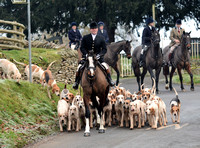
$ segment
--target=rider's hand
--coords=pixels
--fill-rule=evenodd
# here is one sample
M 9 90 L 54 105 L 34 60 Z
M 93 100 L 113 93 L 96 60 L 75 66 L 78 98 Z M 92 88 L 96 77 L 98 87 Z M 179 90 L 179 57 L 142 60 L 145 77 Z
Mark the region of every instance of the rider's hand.
M 175 40 L 176 43 L 180 43 L 180 41 L 176 39 Z

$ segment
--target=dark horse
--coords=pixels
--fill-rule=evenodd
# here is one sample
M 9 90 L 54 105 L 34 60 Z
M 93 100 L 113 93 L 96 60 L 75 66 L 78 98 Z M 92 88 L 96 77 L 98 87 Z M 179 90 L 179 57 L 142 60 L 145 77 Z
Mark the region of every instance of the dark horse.
M 162 55 L 162 51 L 161 51 L 159 43 L 160 43 L 160 37 L 159 32 L 155 30 L 155 31 L 152 32 L 151 43 L 151 44 L 146 53 L 145 61 L 146 65 L 145 63 L 143 67 L 143 71 L 141 74 L 140 69 L 139 63 L 140 61 L 140 56 L 142 48 L 142 46 L 139 46 L 134 49 L 132 56 L 132 67 L 134 71 L 135 76 L 136 76 L 139 90 L 140 92 L 141 86 L 143 84 L 145 75 L 146 75 L 147 71 L 148 70 L 151 76 L 151 78 L 154 78 L 156 81 L 156 90 L 158 94 L 158 87 L 159 75 L 160 73 L 163 60 Z M 153 72 L 153 71 L 154 68 L 156 72 L 156 79 Z M 141 82 L 140 84 L 140 80 L 141 78 Z M 152 84 L 153 84 L 153 80 L 152 80 Z
M 163 51 L 163 56 L 165 64 L 163 68 L 163 73 L 165 76 L 166 80 L 166 84 L 165 88 L 167 89 L 170 88 L 170 90 L 173 90 L 172 83 L 172 78 L 174 73 L 177 67 L 179 77 L 181 84 L 181 88 L 184 92 L 183 80 L 182 73 L 181 75 L 181 70 L 184 69 L 187 71 L 190 76 L 191 80 L 191 89 L 193 92 L 194 88 L 193 79 L 193 75 L 190 68 L 190 59 L 189 50 L 191 46 L 190 39 L 190 31 L 189 33 L 183 32 L 183 34 L 180 40 L 180 46 L 179 46 L 175 49 L 173 55 L 174 53 L 174 57 L 172 60 L 172 68 L 170 74 L 170 83 L 168 84 L 169 67 L 168 62 L 169 64 L 169 60 L 168 56 L 170 51 L 169 46 L 165 47 Z
M 122 40 L 124 41 L 115 42 L 117 43 L 112 43 L 109 45 L 107 45 L 107 52 L 104 57 L 104 61 L 116 71 L 117 75 L 116 85 L 118 85 L 119 81 L 120 72 L 119 71 L 117 63 L 118 59 L 118 57 L 119 53 L 123 50 L 126 54 L 129 59 L 131 58 L 131 41 L 130 41 Z
M 105 106 L 107 97 L 109 90 L 109 85 L 107 81 L 106 77 L 103 71 L 102 70 L 100 65 L 96 59 L 96 55 L 91 52 L 90 52 L 87 58 L 87 60 L 85 68 L 83 72 L 81 83 L 81 85 L 83 89 L 83 98 L 84 100 L 86 113 L 85 114 L 86 120 L 86 124 L 84 136 L 90 136 L 90 132 L 89 119 L 90 115 L 89 104 L 90 99 L 93 103 L 93 106 L 97 109 L 98 113 L 98 118 L 100 118 L 100 122 L 99 133 L 103 133 L 105 132 L 104 127 L 104 123 L 102 113 L 103 115 L 103 107 Z M 99 99 L 99 104 L 97 101 L 97 96 Z

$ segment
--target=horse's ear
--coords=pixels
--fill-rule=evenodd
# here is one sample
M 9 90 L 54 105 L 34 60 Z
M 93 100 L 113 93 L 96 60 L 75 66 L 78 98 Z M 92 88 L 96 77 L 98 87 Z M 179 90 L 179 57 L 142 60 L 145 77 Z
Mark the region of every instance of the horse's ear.
M 190 30 L 189 35 L 191 32 Z
M 131 43 L 133 41 L 131 40 L 128 42 Z
M 183 35 L 185 35 L 185 31 L 183 31 Z

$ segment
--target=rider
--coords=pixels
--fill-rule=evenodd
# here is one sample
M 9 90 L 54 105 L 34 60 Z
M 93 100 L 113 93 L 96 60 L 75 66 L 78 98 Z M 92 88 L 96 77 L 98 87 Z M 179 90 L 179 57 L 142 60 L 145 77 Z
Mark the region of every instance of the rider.
M 71 49 L 71 45 L 76 45 L 78 42 L 78 46 L 82 38 L 80 31 L 77 29 L 77 25 L 76 22 L 72 22 L 71 25 L 72 29 L 68 32 L 68 36 L 70 41 L 69 46 Z
M 173 52 L 176 47 L 180 45 L 180 40 L 182 35 L 185 30 L 182 28 L 181 27 L 182 24 L 180 19 L 179 18 L 176 22 L 176 26 L 173 28 L 172 29 L 170 33 L 170 38 L 171 42 L 169 46 L 170 46 L 169 60 L 170 62 L 173 57 Z
M 108 44 L 109 42 L 109 38 L 107 32 L 104 28 L 104 23 L 100 21 L 99 23 L 98 21 L 99 30 L 98 28 L 98 33 L 96 34 L 101 35 L 104 37 L 106 43 Z
M 142 48 L 140 58 L 140 67 L 144 65 L 145 59 L 145 55 L 147 50 L 151 44 L 151 39 L 152 31 L 153 31 L 155 30 L 154 25 L 154 20 L 150 17 L 146 19 L 146 26 L 143 31 L 142 38 Z
M 96 22 L 92 22 L 90 25 L 90 34 L 84 36 L 82 41 L 80 49 L 82 53 L 82 58 L 80 62 L 79 63 L 78 68 L 76 74 L 75 82 L 73 86 L 74 89 L 78 89 L 78 86 L 81 79 L 81 75 L 82 71 L 84 68 L 84 66 L 83 66 L 86 60 L 88 52 L 92 50 L 93 50 L 96 55 L 97 60 L 100 62 L 102 67 L 105 67 L 102 69 L 105 69 L 107 74 L 107 80 L 110 86 L 114 86 L 116 84 L 112 81 L 109 69 L 106 63 L 105 63 L 103 58 L 107 51 L 106 45 L 105 41 L 103 37 L 97 34 L 98 30 L 98 26 Z

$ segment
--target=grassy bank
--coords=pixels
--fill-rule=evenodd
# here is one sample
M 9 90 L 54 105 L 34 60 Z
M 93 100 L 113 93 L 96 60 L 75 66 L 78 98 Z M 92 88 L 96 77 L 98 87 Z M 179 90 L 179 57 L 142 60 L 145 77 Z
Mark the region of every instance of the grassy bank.
M 190 78 L 191 77 L 187 74 L 183 74 L 183 83 L 186 84 L 190 84 L 191 83 Z M 200 76 L 198 75 L 193 75 L 193 78 L 194 84 L 200 84 Z M 173 78 L 173 82 L 176 83 L 180 83 L 179 76 L 177 75 L 176 74 Z
M 53 95 L 52 99 L 48 99 L 46 88 L 45 89 L 39 84 L 31 84 L 25 81 L 21 81 L 20 85 L 13 81 L 4 80 L 0 80 L 0 108 L 1 112 L 0 113 L 0 147 L 22 147 L 26 144 L 32 142 L 37 139 L 39 139 L 45 136 L 53 133 L 59 130 L 57 116 L 57 102 L 60 97 Z M 68 89 L 75 94 L 76 92 L 72 89 L 71 85 L 68 85 Z M 63 88 L 64 84 L 58 84 L 60 88 Z
M 41 48 L 33 48 L 31 49 L 32 53 L 32 63 L 41 66 L 46 66 L 51 62 L 55 60 L 59 60 L 58 61 L 61 59 L 59 54 L 57 54 L 60 50 L 49 49 Z M 0 56 L 4 56 L 6 57 L 0 57 L 1 58 L 14 59 L 18 61 L 24 62 L 24 63 L 28 64 L 29 58 L 29 51 L 28 49 L 20 50 L 4 50 L 0 49 L 0 53 L 2 53 L 2 55 Z

